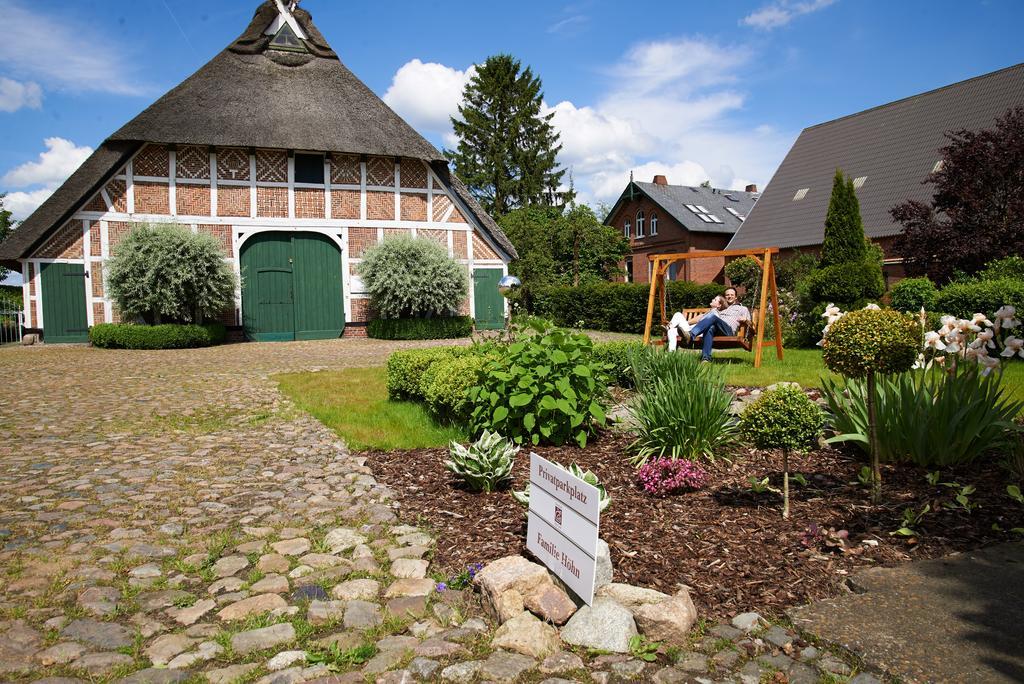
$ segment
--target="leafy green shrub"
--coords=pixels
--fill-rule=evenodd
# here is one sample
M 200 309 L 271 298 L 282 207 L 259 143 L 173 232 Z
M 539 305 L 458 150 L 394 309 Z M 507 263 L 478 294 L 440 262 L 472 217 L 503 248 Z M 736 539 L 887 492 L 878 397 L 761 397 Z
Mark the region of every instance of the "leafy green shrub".
M 148 323 L 177 322 L 190 323 L 216 317 L 234 305 L 237 279 L 230 265 L 226 262 L 219 242 L 211 234 L 193 233 L 190 229 L 176 225 L 150 225 L 140 224 L 133 227 L 117 247 L 115 254 L 105 265 L 107 291 L 125 319 L 141 318 Z
M 917 313 L 922 306 L 928 311 L 934 310 L 939 291 L 928 277 L 919 278 L 908 278 L 900 281 L 894 285 L 890 292 L 890 306 L 897 311 Z
M 632 351 L 642 349 L 644 345 L 641 341 L 617 341 L 613 342 L 595 343 L 592 350 L 592 355 L 595 360 L 608 366 L 610 381 L 616 386 L 627 389 L 634 387 L 634 380 L 632 372 L 632 367 L 629 356 Z
M 896 311 L 876 309 L 862 309 L 847 313 L 832 324 L 825 336 L 822 344 L 824 364 L 832 371 L 847 377 L 862 378 L 871 373 L 891 374 L 906 371 L 914 364 L 920 349 L 920 329 L 912 318 Z
M 201 325 L 189 324 L 164 324 L 152 326 L 122 323 L 105 323 L 94 325 L 89 331 L 90 342 L 96 347 L 111 349 L 171 349 L 204 347 L 222 343 L 226 336 L 226 330 L 223 324 L 215 323 Z
M 496 490 L 510 482 L 512 471 L 519 448 L 495 432 L 484 431 L 480 437 L 467 448 L 456 442 L 450 444 L 450 459 L 445 462 L 446 468 L 462 480 L 471 491 L 488 493 Z
M 467 354 L 469 350 L 462 347 L 432 347 L 434 348 L 396 351 L 389 356 L 386 365 L 386 382 L 389 398 L 393 400 L 422 399 L 422 376 L 432 364 L 437 361 Z
M 745 256 L 733 260 L 726 264 L 724 271 L 726 276 L 734 286 L 751 288 L 755 286 L 761 276 L 761 268 L 755 259 L 750 256 Z
M 470 400 L 473 405 L 471 424 L 474 431 L 492 430 L 501 432 L 519 444 L 529 440 L 535 445 L 542 442 L 560 445 L 572 440 L 583 447 L 595 429 L 605 423 L 606 417 L 602 403 L 606 396 L 607 377 L 605 365 L 594 360 L 591 340 L 585 335 L 547 326 L 536 321 L 531 324 L 534 334 L 527 335 L 507 346 L 498 357 L 491 359 L 483 368 L 479 385 L 470 391 Z
M 475 354 L 465 354 L 448 358 L 442 358 L 431 364 L 422 375 L 420 385 L 421 395 L 429 411 L 436 420 L 443 423 L 465 424 L 468 420 L 470 411 L 469 392 L 477 384 L 479 374 L 486 361 L 485 357 Z
M 850 305 L 859 304 L 865 300 L 876 300 L 884 294 L 885 288 L 881 267 L 877 263 L 861 261 L 837 264 L 817 270 L 808 279 L 807 285 L 811 299 L 818 303 L 835 303 L 847 308 L 854 308 Z
M 976 365 L 962 363 L 953 374 L 941 369 L 927 371 L 917 370 L 878 378 L 875 391 L 876 422 L 880 460 L 891 462 L 907 461 L 926 468 L 945 467 L 969 463 L 985 453 L 1005 451 L 1011 446 L 1013 421 L 1023 405 L 1007 397 L 1001 385 L 1001 374 L 983 376 Z M 867 384 L 864 380 L 831 381 L 826 378 L 823 382 L 822 393 L 828 403 L 837 435 L 830 442 L 850 441 L 870 454 L 868 420 Z
M 775 266 L 777 287 L 784 290 L 795 290 L 798 282 L 814 271 L 818 269 L 819 265 L 818 257 L 812 252 L 797 252 L 788 258 L 781 258 L 778 262 L 773 262 Z
M 971 318 L 976 312 L 992 312 L 1004 305 L 1014 306 L 1018 310 L 1024 310 L 1024 280 L 1004 279 L 954 283 L 948 285 L 939 292 L 935 306 L 937 310 L 962 318 Z
M 611 503 L 611 498 L 606 489 L 600 482 L 596 474 L 589 470 L 585 471 L 579 466 L 575 462 L 571 462 L 570 466 L 566 468 L 559 463 L 554 464 L 576 477 L 597 488 L 598 492 L 599 508 L 599 512 L 603 512 Z M 515 500 L 528 509 L 530 498 L 530 484 L 528 483 L 523 491 L 513 491 L 512 495 Z
M 21 309 L 23 305 L 23 289 L 19 286 L 12 286 L 0 285 L 0 308 L 10 308 Z
M 398 319 L 428 316 L 448 316 L 456 312 L 468 293 L 468 277 L 465 268 L 449 257 L 447 251 L 436 242 L 425 238 L 403 237 L 392 237 L 366 250 L 358 267 L 358 272 L 371 296 L 372 305 L 382 318 Z
M 987 264 L 982 270 L 977 273 L 978 280 L 995 280 L 1008 279 L 1024 281 L 1024 257 L 1015 255 L 992 261 Z
M 367 336 L 375 339 L 404 340 L 449 339 L 467 337 L 472 334 L 474 322 L 472 318 L 467 316 L 457 316 L 453 317 L 443 316 L 443 317 L 386 319 L 382 318 L 371 320 L 367 327 Z
M 636 439 L 629 448 L 636 453 L 631 459 L 632 464 L 640 468 L 650 458 L 668 457 L 676 459 L 714 458 L 715 451 L 733 443 L 737 434 L 729 413 L 732 397 L 725 389 L 724 374 L 720 367 L 710 364 L 701 364 L 697 355 L 665 352 L 644 347 L 630 355 L 638 394 L 628 408 Z

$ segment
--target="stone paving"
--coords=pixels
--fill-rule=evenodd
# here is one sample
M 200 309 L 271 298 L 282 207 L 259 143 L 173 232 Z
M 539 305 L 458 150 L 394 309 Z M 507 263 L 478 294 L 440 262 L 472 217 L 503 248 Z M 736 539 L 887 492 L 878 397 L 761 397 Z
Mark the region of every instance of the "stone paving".
M 268 375 L 276 372 L 376 365 L 395 349 L 419 344 L 337 339 L 325 342 L 231 345 L 212 349 L 158 352 L 105 351 L 76 346 L 0 347 L 0 367 L 7 385 L 0 411 L 0 681 L 92 681 L 290 684 L 294 682 L 524 681 L 794 682 L 843 681 L 855 673 L 850 664 L 799 639 L 794 632 L 747 614 L 721 626 L 702 624 L 686 644 L 660 649 L 657 663 L 624 654 L 563 651 L 541 658 L 492 647 L 495 624 L 484 616 L 471 592 L 436 592 L 428 571 L 433 539 L 421 529 L 397 523 L 389 489 L 376 482 L 363 459 L 350 454 L 334 434 L 280 396 Z M 852 682 L 876 681 L 868 675 L 855 675 Z

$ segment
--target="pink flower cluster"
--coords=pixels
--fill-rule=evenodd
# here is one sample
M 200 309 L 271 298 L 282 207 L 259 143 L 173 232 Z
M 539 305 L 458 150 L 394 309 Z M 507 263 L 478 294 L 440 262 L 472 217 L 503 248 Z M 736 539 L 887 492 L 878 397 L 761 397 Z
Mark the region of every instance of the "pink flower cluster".
M 648 462 L 638 470 L 638 477 L 641 485 L 646 492 L 657 496 L 661 496 L 681 491 L 700 489 L 708 483 L 710 477 L 707 471 L 692 461 L 663 458 Z

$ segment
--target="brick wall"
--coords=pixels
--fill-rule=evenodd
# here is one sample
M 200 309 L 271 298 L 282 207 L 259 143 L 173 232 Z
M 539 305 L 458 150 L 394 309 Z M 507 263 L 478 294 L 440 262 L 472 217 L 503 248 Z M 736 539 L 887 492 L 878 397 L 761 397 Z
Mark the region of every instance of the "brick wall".
M 338 185 L 359 185 L 361 182 L 361 168 L 359 159 L 356 155 L 330 154 L 331 174 L 331 183 Z
M 96 261 L 91 263 L 90 267 L 92 287 L 92 297 L 101 298 L 104 296 L 103 278 L 103 261 Z
M 351 308 L 351 320 L 354 322 L 366 322 L 370 320 L 371 314 L 370 300 L 362 298 L 352 298 L 350 302 Z
M 287 188 L 272 187 L 257 187 L 257 209 L 256 213 L 258 217 L 265 217 L 288 218 L 288 192 Z
M 102 196 L 102 193 L 97 192 L 83 208 L 83 211 L 99 212 L 102 213 L 108 210 L 106 203 Z
M 394 162 L 391 158 L 371 157 L 367 162 L 367 185 L 393 187 L 395 184 L 395 171 Z
M 219 242 L 223 252 L 226 257 L 231 257 L 233 253 L 233 230 L 232 226 L 213 224 L 200 224 L 196 227 L 200 233 L 211 235 Z
M 484 240 L 475 232 L 473 234 L 473 251 L 474 259 L 497 259 L 499 258 L 495 251 L 490 247 L 488 243 Z
M 250 161 L 248 152 L 242 149 L 228 148 L 219 148 L 217 152 L 217 176 L 219 180 L 250 181 Z
M 145 214 L 170 215 L 169 203 L 169 185 L 160 183 L 135 181 L 134 186 L 135 212 Z
M 211 216 L 211 191 L 209 186 L 176 184 L 176 208 L 177 214 L 187 216 Z
M 360 218 L 360 192 L 352 190 L 331 190 L 331 210 L 332 218 L 337 219 L 356 219 Z
M 373 191 L 366 192 L 367 218 L 373 220 L 393 220 L 395 216 L 395 194 L 391 192 Z
M 72 220 L 67 223 L 52 236 L 32 255 L 37 258 L 58 259 L 82 259 L 84 254 L 83 249 L 83 232 L 81 220 Z
M 468 233 L 463 231 L 453 232 L 453 257 L 457 259 L 468 259 L 467 237 Z
M 113 205 L 113 211 L 121 213 L 127 212 L 127 201 L 126 182 L 122 180 L 110 180 L 106 187 L 107 192 Z
M 91 221 L 89 230 L 90 248 L 90 254 L 93 258 L 101 256 L 102 248 L 102 243 L 101 226 L 99 221 Z
M 108 222 L 108 244 L 110 255 L 115 255 L 117 252 L 117 247 L 130 230 L 131 226 L 128 222 Z
M 423 162 L 416 160 L 402 159 L 400 164 L 401 184 L 402 188 L 427 188 L 427 172 Z
M 323 190 L 308 188 L 298 188 L 294 190 L 295 196 L 295 218 L 325 218 L 325 193 Z
M 402 192 L 401 197 L 400 209 L 401 213 L 401 220 L 406 221 L 427 221 L 427 195 L 416 193 L 408 193 Z
M 141 176 L 165 178 L 169 177 L 169 152 L 166 146 L 160 145 L 148 144 L 133 158 L 133 176 Z
M 371 228 L 354 228 L 349 230 L 348 243 L 351 258 L 360 258 L 367 248 L 376 244 L 378 231 Z
M 182 146 L 177 149 L 176 156 L 176 178 L 180 180 L 208 180 L 210 176 L 210 158 L 208 150 L 204 147 L 192 146 Z
M 250 216 L 250 188 L 237 186 L 218 186 L 217 191 L 217 215 L 221 217 L 246 217 Z

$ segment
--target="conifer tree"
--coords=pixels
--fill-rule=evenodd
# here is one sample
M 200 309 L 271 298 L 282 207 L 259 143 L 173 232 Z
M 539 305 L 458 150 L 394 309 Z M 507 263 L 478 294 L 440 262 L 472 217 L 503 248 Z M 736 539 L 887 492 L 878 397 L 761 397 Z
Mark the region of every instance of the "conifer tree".
M 823 267 L 846 263 L 859 263 L 865 261 L 867 254 L 867 245 L 858 201 L 852 179 L 845 177 L 842 171 L 837 169 L 834 179 L 831 197 L 826 217 L 820 264 Z
M 553 114 L 541 115 L 542 98 L 541 79 L 511 55 L 502 54 L 490 57 L 479 67 L 465 89 L 458 117 L 452 117 L 453 128 L 459 142 L 456 150 L 446 150 L 446 157 L 454 164 L 455 170 L 488 212 L 499 216 L 517 208 L 532 205 L 564 206 L 571 198 L 571 193 L 557 191 L 566 170 L 558 168 L 556 157 L 561 148 L 558 134 L 550 123 Z

